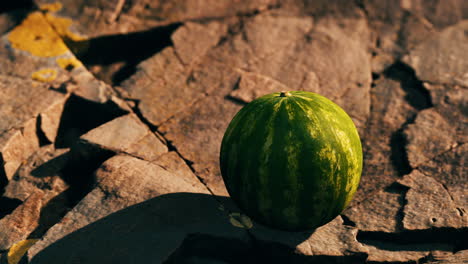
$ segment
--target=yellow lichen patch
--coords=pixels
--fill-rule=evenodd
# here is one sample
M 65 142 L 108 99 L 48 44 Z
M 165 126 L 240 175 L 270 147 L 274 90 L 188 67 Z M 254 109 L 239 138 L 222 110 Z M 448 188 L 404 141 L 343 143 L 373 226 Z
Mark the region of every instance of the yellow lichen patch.
M 38 240 L 39 239 L 27 239 L 29 240 L 24 240 L 17 243 L 12 246 L 8 252 L 8 264 L 15 264 L 19 263 L 21 259 L 26 253 Z
M 60 37 L 50 25 L 47 21 L 42 13 L 38 12 L 33 12 L 24 19 L 21 24 L 13 29 L 9 35 L 8 38 L 13 48 L 29 52 L 35 56 L 44 57 L 53 57 L 61 55 L 68 51 L 67 47 Z
M 57 33 L 67 41 L 67 40 L 74 41 L 81 41 L 86 39 L 86 37 L 80 35 L 75 33 L 71 32 L 69 28 L 73 23 L 73 22 L 70 18 L 57 17 L 49 13 L 46 13 L 45 16 L 46 20 L 51 24 Z
M 60 2 L 58 2 L 54 3 L 44 4 L 40 5 L 40 10 L 47 12 L 56 12 L 62 9 L 63 6 L 62 5 Z
M 56 61 L 59 66 L 64 69 L 70 71 L 74 69 L 75 68 L 82 66 L 82 64 L 79 60 L 74 57 L 70 57 L 72 58 L 57 58 Z
M 57 70 L 53 69 L 43 69 L 32 73 L 31 78 L 36 81 L 43 82 L 50 82 L 54 80 L 57 76 Z

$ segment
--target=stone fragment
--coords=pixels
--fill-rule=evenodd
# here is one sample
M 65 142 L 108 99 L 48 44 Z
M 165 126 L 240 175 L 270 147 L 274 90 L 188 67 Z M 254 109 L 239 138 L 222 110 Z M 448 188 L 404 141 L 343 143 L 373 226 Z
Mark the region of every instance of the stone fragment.
M 415 168 L 427 161 L 455 146 L 456 146 L 455 133 L 455 129 L 438 113 L 436 109 L 432 108 L 419 112 L 414 123 L 408 125 L 404 132 L 408 143 L 406 147 L 409 163 L 411 167 Z
M 13 176 L 22 163 L 33 153 L 39 148 L 39 140 L 37 136 L 36 125 L 37 120 L 34 118 L 25 123 L 22 129 L 13 129 L 0 135 L 0 160 L 2 160 L 2 164 L 3 170 L 7 179 L 11 180 Z
M 47 139 L 51 142 L 55 142 L 58 133 L 60 122 L 64 109 L 65 103 L 69 96 L 65 96 L 62 100 L 58 100 L 52 104 L 45 110 L 39 115 L 40 121 L 40 129 L 44 134 Z
M 367 261 L 372 262 L 417 262 L 436 253 L 433 252 L 444 252 L 447 254 L 453 250 L 453 246 L 445 244 L 427 243 L 429 244 L 415 244 L 403 245 L 389 242 L 375 241 L 365 241 L 370 244 L 363 244 L 368 252 L 368 256 Z
M 231 97 L 242 101 L 247 103 L 264 95 L 276 92 L 285 91 L 291 90 L 288 87 L 273 79 L 269 77 L 254 73 L 246 72 L 241 72 L 240 80 L 237 89 L 233 90 L 230 94 Z
M 370 96 L 372 104 L 365 131 L 360 133 L 363 146 L 363 151 L 365 163 L 359 188 L 350 205 L 351 207 L 356 204 L 393 183 L 402 174 L 407 172 L 402 171 L 405 161 L 398 157 L 399 153 L 405 152 L 404 147 L 399 141 L 400 135 L 398 131 L 405 123 L 409 119 L 417 113 L 416 109 L 410 105 L 406 99 L 411 90 L 407 89 L 397 80 L 392 79 L 389 77 L 383 76 L 374 82 L 374 86 L 370 92 Z M 411 77 L 403 74 L 404 80 Z
M 468 87 L 447 85 L 440 85 L 424 83 L 424 87 L 430 92 L 432 102 L 440 115 L 452 126 L 455 131 L 455 140 L 460 143 L 464 143 L 468 142 L 468 134 L 465 132 L 468 128 L 468 114 L 465 106 L 468 105 Z
M 10 180 L 4 191 L 3 196 L 12 199 L 17 199 L 21 201 L 25 201 L 32 194 L 42 190 L 44 192 L 43 203 L 44 204 L 53 197 L 54 197 L 66 190 L 68 186 L 61 177 L 60 172 L 68 161 L 68 149 L 54 149 L 53 145 L 47 145 L 39 149 L 34 153 L 22 164 L 14 178 Z
M 404 208 L 403 228 L 407 230 L 419 230 L 435 228 L 459 228 L 468 227 L 468 215 L 461 213 L 448 192 L 441 183 L 430 177 L 424 175 L 415 169 L 411 174 L 407 175 L 398 182 L 410 188 L 407 193 L 405 198 L 407 202 Z
M 196 174 L 203 179 L 203 181 L 212 192 L 217 195 L 228 195 L 224 185 L 219 168 L 219 152 L 222 138 L 227 127 L 230 121 L 240 108 L 240 106 L 229 100 L 220 96 L 209 96 L 198 102 L 191 108 L 191 111 L 177 116 L 161 126 L 159 129 L 167 140 L 171 141 L 176 146 L 178 151 L 184 159 L 191 161 Z
M 60 102 L 64 99 L 64 95 L 50 89 L 49 90 L 47 85 L 33 82 L 27 79 L 3 75 L 0 74 L 0 135 L 14 128 L 19 129 L 27 121 L 35 117 L 40 113 L 46 110 L 50 106 Z
M 128 92 L 130 97 L 141 101 L 138 106 L 144 117 L 156 126 L 165 121 L 204 95 L 203 87 L 194 87 L 187 85 L 187 75 L 186 70 L 174 51 L 174 48 L 170 47 L 165 49 L 161 52 L 139 64 L 137 68 L 137 73 L 122 84 L 122 88 Z M 160 104 L 163 100 L 166 104 Z
M 44 193 L 42 191 L 38 190 L 27 198 L 24 203 L 19 206 L 10 214 L 0 220 L 0 236 L 0 251 L 6 250 L 11 247 L 15 243 L 27 238 L 30 234 L 38 226 Z
M 466 157 L 468 157 L 468 144 L 465 143 L 444 153 L 421 165 L 418 169 L 420 171 L 426 175 L 432 177 L 445 186 L 461 212 L 466 215 L 468 206 L 468 196 L 466 192 L 468 188 L 468 183 L 466 179 Z
M 433 261 L 427 262 L 429 264 L 451 264 L 468 263 L 468 250 L 462 250 L 455 253 L 455 254 L 437 258 Z
M 257 0 L 245 2 L 240 2 L 231 0 L 222 2 L 214 0 L 204 1 L 193 1 L 175 0 L 159 2 L 144 0 L 135 2 L 128 6 L 118 5 L 119 0 L 107 1 L 81 1 L 63 0 L 53 11 L 63 17 L 71 18 L 75 23 L 74 27 L 85 33 L 90 37 L 93 37 L 112 34 L 123 34 L 132 32 L 145 30 L 159 26 L 188 21 L 235 16 L 236 14 L 249 13 L 266 9 L 270 6 L 274 5 L 279 1 L 273 0 Z M 53 0 L 35 0 L 41 6 L 46 6 L 57 2 Z
M 468 86 L 468 56 L 466 50 L 468 50 L 468 36 L 465 34 L 468 29 L 468 21 L 464 20 L 455 25 L 451 26 L 434 36 L 425 41 L 410 51 L 409 55 L 404 58 L 404 61 L 414 69 L 418 78 L 429 83 Z M 428 57 L 427 54 L 433 54 Z
M 200 181 L 183 159 L 174 151 L 169 151 L 171 152 L 164 153 L 157 158 L 153 163 L 157 164 L 166 170 L 176 175 L 180 178 L 185 180 L 188 183 L 195 187 L 200 185 Z
M 161 166 L 128 156 L 122 155 L 118 155 L 108 160 L 96 171 L 95 175 L 96 187 L 88 194 L 69 212 L 65 215 L 61 221 L 48 230 L 44 236 L 29 252 L 30 256 L 34 256 L 40 251 L 74 231 L 86 226 L 100 219 L 120 210 L 155 197 L 170 193 L 181 192 L 208 193 L 206 189 L 201 183 L 195 186 L 193 184 L 162 168 Z
M 300 30 L 295 34 L 277 36 L 282 40 L 277 44 L 268 44 L 268 24 L 262 28 L 254 23 L 251 25 L 252 30 L 258 28 L 266 31 L 259 36 L 265 35 L 264 39 L 259 38 L 247 39 L 245 42 L 247 46 L 265 50 L 274 50 L 274 52 L 266 52 L 252 51 L 247 58 L 248 64 L 246 70 L 274 78 L 287 86 L 291 90 L 304 90 L 318 93 L 330 99 L 338 104 L 352 117 L 358 128 L 362 129 L 369 114 L 370 101 L 369 94 L 371 80 L 370 71 L 370 56 L 361 39 L 354 36 L 351 30 L 347 31 L 339 26 L 334 22 L 322 22 L 307 32 Z M 359 29 L 360 34 L 366 37 L 369 33 L 366 27 Z M 356 20 L 365 19 L 358 16 Z M 248 25 L 244 31 L 249 32 Z M 280 24 L 283 20 L 277 19 Z M 299 29 L 304 29 L 303 24 Z M 360 104 L 355 104 L 358 100 Z
M 463 0 L 439 1 L 435 1 L 430 4 L 417 1 L 406 0 L 402 1 L 392 1 L 390 0 L 378 1 L 371 0 L 363 2 L 361 7 L 365 10 L 369 25 L 372 31 L 372 38 L 371 43 L 375 43 L 373 47 L 373 71 L 378 73 L 382 72 L 397 59 L 405 54 L 406 50 L 411 49 L 430 38 L 448 26 L 453 25 L 467 18 L 468 14 L 461 10 L 466 10 L 466 4 Z
M 381 232 L 393 233 L 394 232 L 402 232 L 400 225 L 402 219 L 400 219 L 399 212 L 403 205 L 403 193 L 395 191 L 381 190 L 359 204 L 346 210 L 343 214 L 347 217 L 354 223 L 358 229 L 362 231 Z
M 100 152 L 93 152 L 92 149 L 97 147 L 103 149 L 112 151 L 118 153 L 128 153 L 149 161 L 153 160 L 163 153 L 167 152 L 167 147 L 150 131 L 148 127 L 144 124 L 133 114 L 126 115 L 116 118 L 90 131 L 82 136 L 78 148 L 77 152 L 88 156 L 84 159 L 92 159 L 92 156 L 97 154 Z
M 171 37 L 175 51 L 178 56 L 185 65 L 188 65 L 202 58 L 209 50 L 211 48 L 216 45 L 224 34 L 226 34 L 227 29 L 227 25 L 219 22 L 212 22 L 205 25 L 191 22 L 187 22 L 181 27 L 177 29 Z

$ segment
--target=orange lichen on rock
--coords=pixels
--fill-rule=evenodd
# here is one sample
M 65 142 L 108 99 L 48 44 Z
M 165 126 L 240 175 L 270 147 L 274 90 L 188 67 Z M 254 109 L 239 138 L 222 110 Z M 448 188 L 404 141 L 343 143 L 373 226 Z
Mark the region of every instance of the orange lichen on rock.
M 71 58 L 57 58 L 56 63 L 62 68 L 69 71 L 74 69 L 75 68 L 82 66 L 82 64 L 79 60 L 74 57 L 69 57 Z
M 63 6 L 62 5 L 60 2 L 56 2 L 54 3 L 44 4 L 40 5 L 40 10 L 47 12 L 56 12 L 62 9 Z
M 54 80 L 57 76 L 57 71 L 56 69 L 46 68 L 32 73 L 31 78 L 36 81 L 43 82 L 50 82 Z
M 9 34 L 8 38 L 14 48 L 29 52 L 33 55 L 41 57 L 54 57 L 63 54 L 69 50 L 60 37 L 47 21 L 42 13 L 38 12 L 33 12 L 24 19 L 21 24 L 13 29 Z

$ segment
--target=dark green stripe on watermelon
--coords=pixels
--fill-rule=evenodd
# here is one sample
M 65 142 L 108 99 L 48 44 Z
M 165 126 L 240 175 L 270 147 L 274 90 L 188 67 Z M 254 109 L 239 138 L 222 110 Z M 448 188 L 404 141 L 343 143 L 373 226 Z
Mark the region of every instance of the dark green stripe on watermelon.
M 358 186 L 362 168 L 362 154 L 361 145 L 357 131 L 351 119 L 340 107 L 324 97 L 310 92 L 291 92 L 291 96 L 280 97 L 278 93 L 270 94 L 253 101 L 240 110 L 227 129 L 221 146 L 220 161 L 222 175 L 229 193 L 236 204 L 248 215 L 256 221 L 275 228 L 287 230 L 302 230 L 318 227 L 333 219 L 345 208 Z

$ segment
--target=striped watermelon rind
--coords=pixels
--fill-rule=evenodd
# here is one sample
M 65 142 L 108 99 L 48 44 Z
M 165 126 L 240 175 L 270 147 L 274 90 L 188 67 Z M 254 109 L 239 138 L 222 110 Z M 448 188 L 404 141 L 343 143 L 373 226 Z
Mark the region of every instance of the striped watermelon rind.
M 360 139 L 354 123 L 344 110 L 330 100 L 318 94 L 304 91 L 293 91 L 265 95 L 249 103 L 238 112 L 229 125 L 222 140 L 220 155 L 221 173 L 227 189 L 234 202 L 252 219 L 267 226 L 278 229 L 296 231 L 316 228 L 332 220 L 347 206 L 358 187 L 362 170 L 362 149 Z

